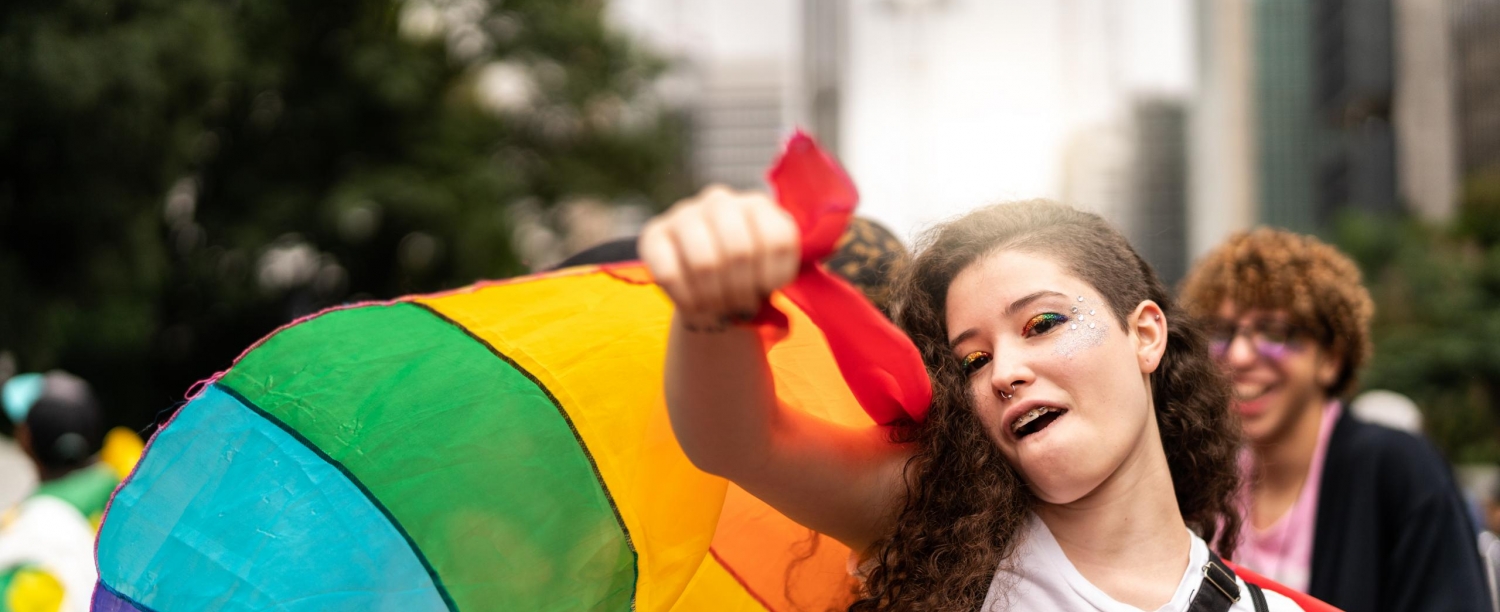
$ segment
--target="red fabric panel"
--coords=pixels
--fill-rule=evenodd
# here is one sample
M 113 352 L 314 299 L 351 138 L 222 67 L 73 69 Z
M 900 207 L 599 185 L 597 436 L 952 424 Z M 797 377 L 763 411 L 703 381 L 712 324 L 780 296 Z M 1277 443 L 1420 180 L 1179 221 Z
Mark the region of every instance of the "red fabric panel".
M 924 420 L 932 397 L 931 384 L 918 352 L 910 340 L 850 285 L 826 272 L 817 262 L 832 253 L 853 212 L 858 197 L 854 185 L 839 165 L 818 147 L 811 138 L 799 131 L 792 136 L 779 159 L 767 174 L 779 202 L 795 218 L 801 232 L 803 267 L 796 280 L 782 290 L 824 333 L 843 377 L 862 407 L 880 425 Z M 754 321 L 768 344 L 786 335 L 786 316 L 767 305 Z

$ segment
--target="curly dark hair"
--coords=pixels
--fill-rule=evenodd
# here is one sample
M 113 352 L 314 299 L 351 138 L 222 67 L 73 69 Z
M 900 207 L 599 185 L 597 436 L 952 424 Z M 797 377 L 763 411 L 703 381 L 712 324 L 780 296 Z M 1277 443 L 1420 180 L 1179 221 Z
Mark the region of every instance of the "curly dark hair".
M 1121 235 L 1099 217 L 1044 200 L 985 207 L 928 231 L 919 242 L 919 252 L 898 285 L 896 320 L 921 351 L 933 383 L 934 399 L 926 421 L 897 431 L 898 439 L 915 442 L 915 453 L 904 469 L 909 489 L 893 531 L 874 545 L 862 597 L 849 610 L 967 610 L 981 607 L 999 564 L 1010 556 L 1035 498 L 980 424 L 961 365 L 949 348 L 945 312 L 948 289 L 953 278 L 984 255 L 1003 250 L 1017 250 L 1054 259 L 1070 273 L 1099 291 L 1120 326 L 1142 301 L 1153 300 L 1169 320 L 1167 345 L 1159 368 L 1150 376 L 1156 416 L 1180 509 L 1187 525 L 1224 555 L 1232 554 L 1242 522 L 1234 499 L 1239 486 L 1237 458 L 1241 433 L 1229 407 L 1230 391 L 1221 371 L 1210 357 L 1205 336 L 1193 319 L 1178 309 L 1162 282 Z
M 1214 316 L 1223 303 L 1228 302 L 1241 310 L 1285 311 L 1293 325 L 1309 331 L 1323 349 L 1341 358 L 1341 369 L 1327 391 L 1331 397 L 1343 396 L 1355 387 L 1358 370 L 1371 354 L 1370 325 L 1375 309 L 1370 295 L 1362 283 L 1359 267 L 1346 255 L 1315 237 L 1272 228 L 1260 228 L 1236 234 L 1201 260 L 1183 282 L 1181 296 L 1185 309 L 1206 320 Z

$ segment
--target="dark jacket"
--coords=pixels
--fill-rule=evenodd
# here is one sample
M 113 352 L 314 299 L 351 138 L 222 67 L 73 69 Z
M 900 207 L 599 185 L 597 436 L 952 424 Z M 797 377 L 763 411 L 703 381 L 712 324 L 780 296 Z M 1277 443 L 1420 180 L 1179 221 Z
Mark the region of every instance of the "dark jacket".
M 1428 442 L 1407 433 L 1357 421 L 1346 408 L 1330 436 L 1319 495 L 1308 593 L 1348 612 L 1429 612 L 1460 611 L 1489 612 L 1488 595 L 1475 534 L 1448 465 Z

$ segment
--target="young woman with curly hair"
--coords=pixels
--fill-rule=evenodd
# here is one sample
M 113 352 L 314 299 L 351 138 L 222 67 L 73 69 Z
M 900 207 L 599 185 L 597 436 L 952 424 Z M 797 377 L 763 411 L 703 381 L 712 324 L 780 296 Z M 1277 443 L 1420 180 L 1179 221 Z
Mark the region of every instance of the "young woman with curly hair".
M 1354 261 L 1316 238 L 1278 229 L 1262 228 L 1235 235 L 1207 255 L 1184 280 L 1182 299 L 1187 309 L 1209 325 L 1212 353 L 1230 375 L 1237 396 L 1234 405 L 1247 439 L 1245 504 L 1250 525 L 1242 529 L 1238 563 L 1349 611 L 1478 611 L 1490 609 L 1475 535 L 1448 466 L 1429 444 L 1415 436 L 1356 420 L 1341 403 L 1355 386 L 1357 372 L 1370 354 L 1370 323 L 1375 308 Z
M 897 322 L 917 344 L 933 382 L 934 400 L 924 423 L 902 428 L 847 428 L 781 406 L 756 333 L 731 323 L 756 313 L 764 296 L 792 280 L 799 264 L 796 224 L 765 196 L 710 188 L 658 218 L 643 233 L 639 252 L 677 307 L 669 343 L 665 390 L 674 430 L 686 454 L 702 469 L 729 478 L 800 523 L 839 539 L 860 554 L 864 589 L 851 610 L 1120 610 L 1257 609 L 1259 591 L 1232 604 L 1214 590 L 1252 591 L 1240 582 L 1205 582 L 1211 540 L 1222 554 L 1232 552 L 1240 522 L 1232 501 L 1238 486 L 1238 425 L 1228 409 L 1229 394 L 1197 325 L 1177 310 L 1162 284 L 1122 237 L 1097 216 L 1042 201 L 983 208 L 930 231 L 896 291 Z M 1271 610 L 1301 610 L 1285 597 L 1266 592 Z

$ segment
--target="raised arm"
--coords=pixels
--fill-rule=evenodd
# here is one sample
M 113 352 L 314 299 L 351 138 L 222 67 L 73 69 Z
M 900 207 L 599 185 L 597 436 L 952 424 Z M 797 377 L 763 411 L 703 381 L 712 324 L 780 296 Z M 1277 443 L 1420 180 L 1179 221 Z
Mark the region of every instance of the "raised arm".
M 794 279 L 799 263 L 798 234 L 793 220 L 766 196 L 712 187 L 679 204 L 649 225 L 641 236 L 640 253 L 659 284 L 676 304 L 666 364 L 665 391 L 674 432 L 685 452 L 698 468 L 730 479 L 796 521 L 834 537 L 857 551 L 864 551 L 887 528 L 902 501 L 901 470 L 910 453 L 905 447 L 890 443 L 879 427 L 844 427 L 780 405 L 760 341 L 753 329 L 733 323 L 751 318 L 769 293 Z

